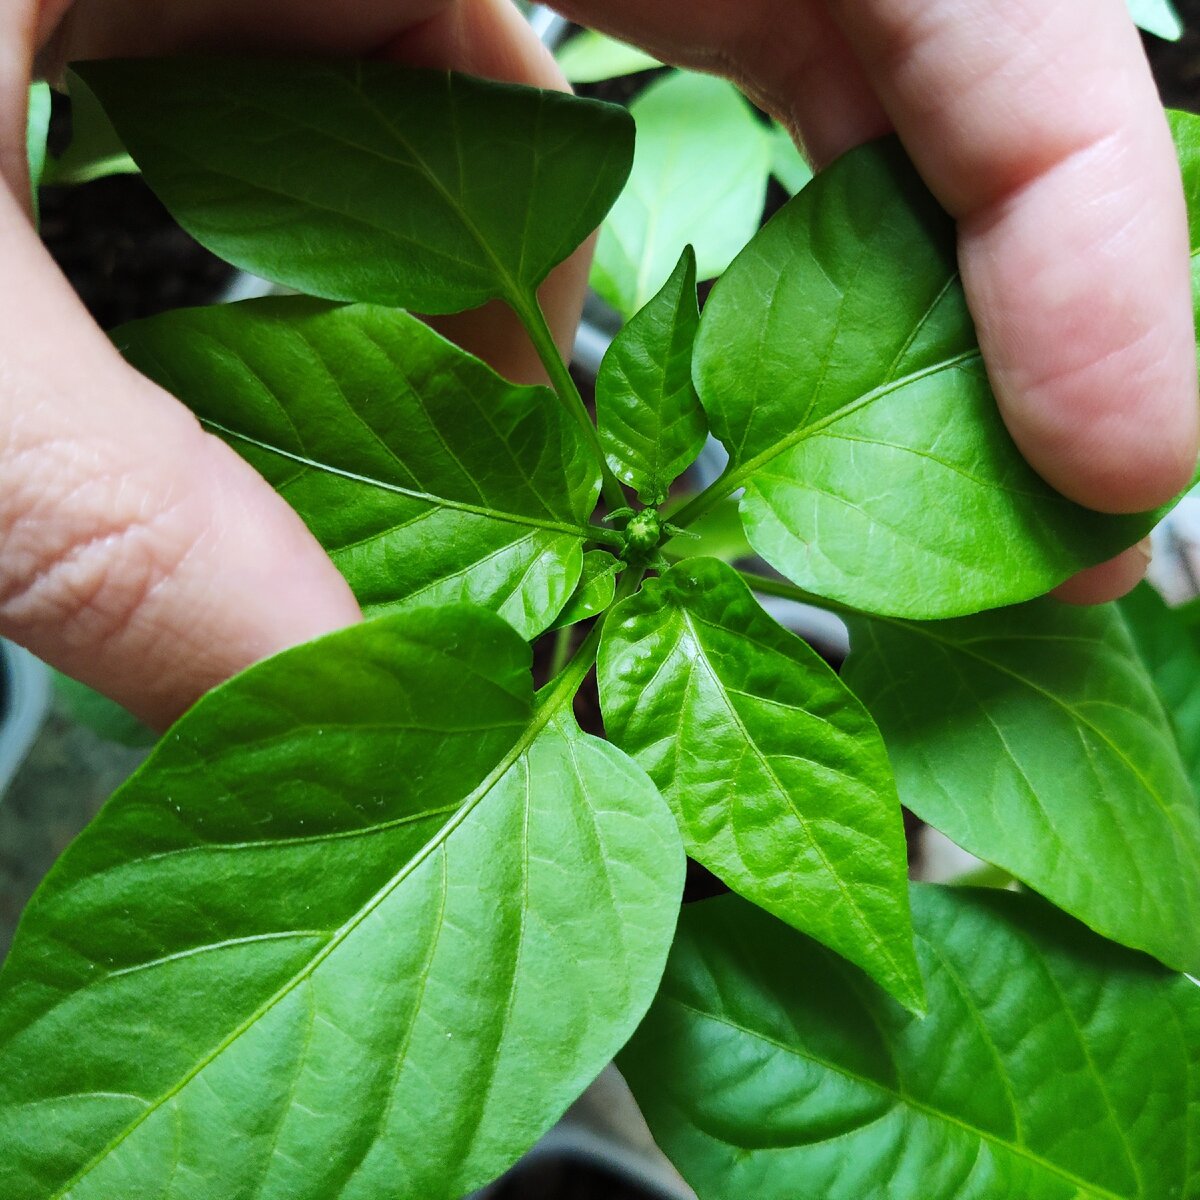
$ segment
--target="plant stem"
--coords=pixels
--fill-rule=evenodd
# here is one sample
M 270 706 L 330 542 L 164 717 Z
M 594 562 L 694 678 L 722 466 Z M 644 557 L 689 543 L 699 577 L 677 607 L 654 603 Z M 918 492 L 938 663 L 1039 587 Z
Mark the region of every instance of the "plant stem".
M 624 573 L 618 584 L 612 605 L 596 619 L 584 640 L 566 664 L 537 694 L 537 708 L 540 713 L 560 707 L 572 698 L 584 681 L 594 665 L 605 621 L 616 605 L 635 592 L 645 573 L 643 569 L 631 568 Z
M 791 600 L 821 608 L 843 615 L 854 616 L 861 615 L 859 611 L 847 605 L 806 591 L 786 581 L 764 576 L 745 570 L 738 570 L 739 575 L 752 591 Z
M 566 626 L 556 630 L 548 676 L 552 679 L 564 669 L 569 657 L 572 633 L 572 626 Z
M 596 429 L 588 413 L 578 389 L 560 353 L 537 296 L 516 298 L 510 298 L 510 303 L 525 327 L 556 392 L 561 402 L 577 422 L 600 467 L 604 500 L 611 511 L 625 507 L 627 502 L 619 482 L 609 467 Z
M 586 526 L 590 540 L 621 550 L 625 544 L 625 540 L 621 534 L 615 530 L 591 523 Z

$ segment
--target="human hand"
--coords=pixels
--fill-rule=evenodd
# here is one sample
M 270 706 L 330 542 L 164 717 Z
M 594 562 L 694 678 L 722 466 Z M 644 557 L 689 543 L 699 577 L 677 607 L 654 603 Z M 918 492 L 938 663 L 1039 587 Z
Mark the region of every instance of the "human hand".
M 1174 157 L 1153 86 L 1122 0 L 1075 0 L 1052 6 L 959 0 L 743 0 L 743 4 L 562 0 L 560 9 L 681 64 L 722 71 L 797 131 L 819 163 L 895 125 L 933 190 L 959 220 L 962 273 L 1001 410 L 1023 453 L 1048 481 L 1079 502 L 1110 511 L 1139 510 L 1167 499 L 1190 479 L 1197 443 L 1197 402 L 1185 215 Z M 45 443 L 70 447 L 62 486 L 23 516 L 19 501 L 0 500 L 0 555 L 0 627 L 161 723 L 207 686 L 263 654 L 355 618 L 347 591 L 288 510 L 233 457 L 209 444 L 174 404 L 120 364 L 79 313 L 31 252 L 20 264 L 25 327 L 16 379 L 32 379 L 38 418 L 15 440 L 0 421 L 0 436 L 16 447 L 19 479 L 45 480 Z M 361 54 L 387 49 L 407 61 L 543 83 L 552 69 L 500 0 L 413 0 L 370 6 L 303 3 L 165 5 L 152 21 L 130 0 L 80 0 L 52 48 L 59 58 L 217 48 L 315 50 Z M 1145 558 L 1135 549 L 1063 586 L 1067 599 L 1097 600 L 1120 594 L 1140 578 Z M 80 363 L 104 361 L 103 368 L 47 372 L 62 347 L 67 309 Z M 582 273 L 575 268 L 558 311 L 570 317 Z M 6 339 L 18 314 L 0 311 Z M 59 14 L 45 11 L 43 33 Z

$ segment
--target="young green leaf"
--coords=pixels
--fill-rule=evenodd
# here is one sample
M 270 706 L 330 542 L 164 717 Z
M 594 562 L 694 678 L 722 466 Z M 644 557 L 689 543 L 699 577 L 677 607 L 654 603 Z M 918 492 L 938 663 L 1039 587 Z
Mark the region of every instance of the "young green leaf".
M 597 615 L 607 609 L 612 603 L 615 592 L 616 574 L 621 564 L 611 553 L 601 550 L 591 550 L 584 554 L 580 581 L 564 608 L 551 625 L 552 629 L 559 629 Z
M 663 65 L 655 57 L 635 47 L 627 45 L 597 32 L 585 29 L 570 38 L 556 53 L 557 62 L 565 77 L 573 84 L 592 83 L 656 68 Z
M 614 748 L 584 735 L 553 705 L 534 708 L 528 648 L 508 625 L 480 609 L 454 607 L 407 614 L 357 626 L 259 665 L 199 701 L 55 867 L 28 910 L 0 979 L 0 1190 L 6 1200 L 157 1198 L 168 1200 L 455 1198 L 497 1175 L 540 1136 L 622 1045 L 653 997 L 673 932 L 684 862 L 670 814 L 645 775 Z
M 731 83 L 688 72 L 674 72 L 646 89 L 629 107 L 637 126 L 637 142 L 630 181 L 601 230 L 591 280 L 597 291 L 629 319 L 665 284 L 687 243 L 695 246 L 699 277 L 707 280 L 723 271 L 757 228 L 764 205 L 770 158 L 766 130 Z
M 382 62 L 313 63 L 174 58 L 162 60 L 89 62 L 76 70 L 95 92 L 149 183 L 189 234 L 233 264 L 313 295 L 402 306 L 429 313 L 458 312 L 497 297 L 525 303 L 552 268 L 579 246 L 600 222 L 625 183 L 632 159 L 633 126 L 625 110 L 559 93 L 486 82 L 450 73 L 414 70 Z
M 791 196 L 795 195 L 812 180 L 814 173 L 811 166 L 798 149 L 789 131 L 777 123 L 770 130 L 771 172 Z
M 919 954 L 929 992 L 930 1016 L 918 1021 L 827 952 L 732 896 L 686 907 L 660 996 L 619 1062 L 659 1143 L 703 1200 L 875 1200 L 1184 1200 L 1200 1193 L 1200 988 L 1142 957 L 1103 941 L 1033 896 L 1000 891 L 917 887 L 912 898 Z
M 113 338 L 130 363 L 175 394 L 270 481 L 308 523 L 371 615 L 405 604 L 468 600 L 496 609 L 528 638 L 542 631 L 559 612 L 579 581 L 586 522 L 599 493 L 596 465 L 573 426 L 544 389 L 514 386 L 407 314 L 369 305 L 341 307 L 301 298 L 280 298 L 177 312 L 125 326 Z
M 715 433 L 731 452 L 726 490 L 746 486 L 741 508 L 750 542 L 763 557 L 802 588 L 868 611 L 910 617 L 951 616 L 1030 598 L 1133 543 L 1151 527 L 1153 514 L 1117 518 L 1084 510 L 1054 492 L 1027 465 L 1002 425 L 988 382 L 955 266 L 953 224 L 932 199 L 895 139 L 852 151 L 820 175 L 769 222 L 721 279 L 705 307 L 695 351 L 697 385 Z
M 102 739 L 132 748 L 152 746 L 158 739 L 158 735 L 116 702 L 68 676 L 54 671 L 53 682 L 57 696 L 68 712 L 72 721 L 90 730 Z
M 911 942 L 904 838 L 897 792 L 882 740 L 868 713 L 812 649 L 770 619 L 732 569 L 714 559 L 696 559 L 677 566 L 616 608 L 604 629 L 598 672 L 605 727 L 611 739 L 644 767 L 672 806 L 690 854 L 739 893 L 858 964 L 911 1009 L 922 1008 L 924 993 Z
M 943 623 L 851 620 L 852 651 L 843 676 L 870 710 L 883 732 L 904 804 L 965 849 L 1012 874 L 1105 936 L 1147 952 L 1176 969 L 1200 972 L 1200 805 L 1189 783 L 1169 722 L 1116 607 L 1078 608 L 1047 600 Z
M 93 93 L 78 77 L 72 77 L 70 90 L 71 140 L 62 155 L 47 160 L 44 181 L 56 185 L 77 185 L 111 175 L 137 173 L 138 167 L 129 156 L 107 116 Z
M 690 246 L 685 249 L 673 274 L 656 296 L 630 320 L 616 336 L 600 366 L 596 386 L 596 412 L 599 435 L 609 464 L 619 479 L 636 490 L 643 503 L 658 506 L 666 497 L 671 483 L 697 458 L 708 433 L 707 422 L 692 381 L 692 349 L 699 323 L 695 254 Z
M 1148 670 L 1169 717 L 1183 761 L 1194 790 L 1200 795 L 1200 640 L 1194 622 L 1194 610 L 1179 611 L 1168 607 L 1149 584 L 1142 583 L 1118 605 L 1140 657 Z
M 43 179 L 47 153 L 47 141 L 51 112 L 51 99 L 49 86 L 44 83 L 36 83 L 29 89 L 27 119 L 27 159 L 34 214 L 38 212 L 38 189 Z
M 1137 25 L 1146 31 L 1166 40 L 1177 41 L 1182 35 L 1184 26 L 1170 0 L 1126 0 L 1131 17 Z

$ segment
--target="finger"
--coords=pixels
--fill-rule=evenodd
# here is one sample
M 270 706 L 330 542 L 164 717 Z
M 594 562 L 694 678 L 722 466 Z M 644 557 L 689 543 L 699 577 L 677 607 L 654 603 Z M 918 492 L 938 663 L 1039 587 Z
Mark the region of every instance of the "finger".
M 1189 482 L 1197 451 L 1197 397 L 1186 216 L 1173 148 L 1148 68 L 1122 0 L 853 0 L 830 0 L 916 163 L 945 206 L 960 220 L 960 264 L 989 373 L 1007 425 L 1026 458 L 1053 486 L 1084 505 L 1108 511 L 1144 510 L 1168 499 Z
M 1055 589 L 1051 594 L 1063 602 L 1081 605 L 1099 604 L 1118 599 L 1130 592 L 1145 576 L 1150 560 L 1149 538 L 1112 559 L 1081 572 Z
M 162 728 L 207 689 L 256 660 L 359 619 L 358 608 L 344 581 L 294 513 L 247 464 L 202 430 L 182 406 L 124 365 L 51 266 L 11 194 L 0 188 L 0 245 L 4 246 L 6 286 L 0 294 L 0 583 L 0 633 L 25 645 L 55 666 L 105 691 L 147 721 Z
M 673 0 L 555 0 L 553 7 L 590 28 L 596 28 L 645 49 L 668 63 L 728 77 L 762 109 L 771 113 L 793 132 L 818 167 L 851 147 L 890 131 L 890 122 L 845 37 L 820 0 L 745 0 L 737 5 L 720 0 L 702 0 L 684 5 Z

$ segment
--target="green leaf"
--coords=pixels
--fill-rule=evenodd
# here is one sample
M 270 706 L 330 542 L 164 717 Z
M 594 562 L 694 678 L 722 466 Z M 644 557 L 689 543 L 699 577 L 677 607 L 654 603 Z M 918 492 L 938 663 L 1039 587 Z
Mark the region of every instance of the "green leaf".
M 158 740 L 158 735 L 116 702 L 64 674 L 52 672 L 55 689 L 73 720 L 106 740 L 130 747 L 149 747 Z
M 110 175 L 137 173 L 137 166 L 130 157 L 107 116 L 93 93 L 78 77 L 72 77 L 70 93 L 71 107 L 71 140 L 63 154 L 47 162 L 45 182 L 58 185 L 77 185 Z
M 610 553 L 602 550 L 591 550 L 584 553 L 581 578 L 579 583 L 563 610 L 551 625 L 553 629 L 563 628 L 599 614 L 611 606 L 615 592 L 615 577 L 622 563 Z
M 727 499 L 722 501 L 689 525 L 686 534 L 674 537 L 663 545 L 664 554 L 673 560 L 712 557 L 728 563 L 754 558 L 754 552 L 747 542 L 739 514 L 737 501 Z
M 660 996 L 620 1062 L 657 1140 L 703 1200 L 876 1200 L 1191 1200 L 1200 1188 L 1200 989 L 1143 958 L 1095 937 L 1035 897 L 1000 891 L 917 887 L 912 898 L 920 959 L 929 990 L 930 1016 L 918 1021 L 824 950 L 731 896 L 686 907 Z
M 701 280 L 721 273 L 756 230 L 763 210 L 770 159 L 766 130 L 733 85 L 713 77 L 677 71 L 648 87 L 629 107 L 637 126 L 637 143 L 629 183 L 600 232 L 591 284 L 628 319 L 641 309 L 667 281 L 686 244 L 694 245 Z
M 771 126 L 770 135 L 771 172 L 791 195 L 795 195 L 812 180 L 814 174 L 811 166 L 798 149 L 789 131 L 776 123 Z
M 612 747 L 581 734 L 555 706 L 534 708 L 527 645 L 501 620 L 475 608 L 418 611 L 357 626 L 259 665 L 198 702 L 56 866 L 28 909 L 0 981 L 0 1177 L 4 1200 L 169 1200 L 454 1199 L 499 1173 L 540 1136 L 622 1045 L 652 998 L 672 936 L 684 863 L 669 813 L 644 774 Z
M 910 1008 L 921 1009 L 924 993 L 912 946 L 907 897 L 905 845 L 899 804 L 882 739 L 864 708 L 811 648 L 768 618 L 734 570 L 715 560 L 698 559 L 677 566 L 617 607 L 604 628 L 598 671 L 605 727 L 611 739 L 644 767 L 673 808 L 689 854 L 744 896 L 863 967 Z
M 1176 110 L 1167 110 L 1167 117 L 1181 168 L 1188 214 L 1194 313 L 1197 330 L 1200 334 L 1200 116 Z M 1193 481 L 1193 489 L 1200 481 L 1200 465 L 1197 466 L 1197 474 Z
M 593 83 L 660 67 L 660 61 L 646 52 L 591 30 L 581 30 L 569 39 L 556 53 L 557 62 L 565 77 L 573 84 Z
M 468 600 L 496 609 L 528 638 L 543 630 L 560 611 L 580 578 L 583 543 L 599 487 L 595 461 L 546 389 L 513 385 L 406 313 L 367 305 L 340 307 L 296 297 L 172 312 L 121 328 L 113 338 L 131 363 L 184 401 L 210 430 L 224 438 L 273 484 L 306 521 L 372 616 L 404 604 Z
M 313 63 L 172 58 L 168 60 L 91 62 L 76 69 L 98 96 L 148 182 L 185 229 L 208 248 L 239 267 L 313 295 L 402 306 L 429 313 L 458 312 L 497 297 L 519 303 L 598 226 L 628 176 L 634 129 L 625 110 L 559 93 L 486 82 L 450 73 L 409 69 L 378 61 Z
M 714 431 L 732 455 L 725 488 L 746 487 L 741 507 L 750 543 L 770 564 L 806 590 L 868 611 L 910 617 L 952 616 L 1031 598 L 1133 543 L 1151 527 L 1154 514 L 1115 518 L 1085 510 L 1057 494 L 1031 470 L 1008 437 L 988 384 L 955 265 L 954 225 L 928 193 L 895 139 L 854 150 L 822 173 L 765 226 L 716 286 L 704 310 L 695 352 L 697 386 Z
M 37 83 L 30 87 L 28 97 L 27 122 L 27 158 L 34 214 L 38 212 L 38 189 L 42 182 L 46 160 L 48 135 L 51 112 L 51 99 L 49 86 L 44 83 Z
M 1131 17 L 1137 25 L 1146 31 L 1166 40 L 1177 41 L 1182 35 L 1184 28 L 1182 21 L 1170 0 L 1126 0 Z
M 1019 607 L 940 623 L 851 620 L 852 651 L 843 676 L 875 717 L 887 743 L 903 803 L 966 850 L 1012 874 L 1105 936 L 1152 954 L 1174 968 L 1200 973 L 1200 807 L 1185 773 L 1169 722 L 1116 607 L 1078 608 L 1045 599 Z
M 1200 795 L 1200 639 L 1197 634 L 1194 603 L 1182 611 L 1168 607 L 1149 584 L 1143 583 L 1121 601 L 1118 606 L 1129 630 L 1138 653 L 1148 670 L 1169 717 L 1186 770 L 1194 790 Z
M 620 480 L 636 489 L 643 504 L 658 505 L 666 498 L 670 485 L 697 458 L 709 429 L 691 378 L 693 344 L 699 324 L 695 253 L 686 247 L 674 272 L 658 294 L 620 330 L 601 364 L 596 383 L 596 411 L 599 435 L 609 464 Z

